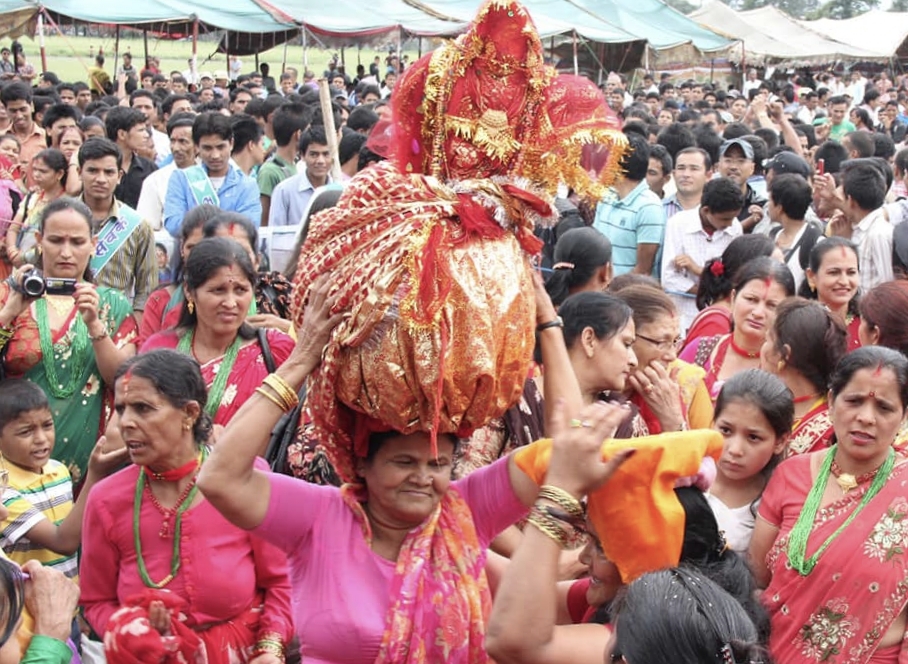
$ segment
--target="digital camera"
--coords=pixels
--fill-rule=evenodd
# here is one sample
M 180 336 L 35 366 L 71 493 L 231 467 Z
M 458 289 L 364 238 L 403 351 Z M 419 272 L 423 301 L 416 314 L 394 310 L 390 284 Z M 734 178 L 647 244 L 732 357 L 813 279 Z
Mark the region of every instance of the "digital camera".
M 37 269 L 33 269 L 23 275 L 21 282 L 16 288 L 22 294 L 32 298 L 37 298 L 43 295 L 73 295 L 76 289 L 77 279 L 63 278 L 45 277 L 41 271 Z

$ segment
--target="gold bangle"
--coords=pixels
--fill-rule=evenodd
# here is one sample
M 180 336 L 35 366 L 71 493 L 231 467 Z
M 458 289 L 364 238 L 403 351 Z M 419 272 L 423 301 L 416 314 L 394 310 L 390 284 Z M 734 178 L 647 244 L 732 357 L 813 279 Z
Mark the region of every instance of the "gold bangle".
M 537 510 L 533 510 L 527 519 L 527 523 L 532 525 L 555 542 L 562 549 L 566 548 L 568 544 L 568 537 L 566 532 L 558 524 L 555 520 L 548 516 Z
M 109 337 L 109 332 L 105 329 L 103 332 L 97 335 L 93 336 L 90 335 L 89 338 L 93 343 L 101 341 Z
M 279 400 L 282 409 L 286 412 L 288 412 L 296 406 L 295 399 L 289 398 L 287 392 L 282 390 L 278 390 L 275 386 L 267 381 L 264 381 L 262 387 L 267 388 Z
M 287 382 L 283 378 L 276 374 L 272 373 L 265 377 L 263 384 L 274 390 L 277 395 L 288 405 L 288 410 L 295 408 L 299 403 L 299 399 L 297 394 Z
M 545 485 L 540 488 L 537 498 L 550 501 L 567 511 L 570 516 L 580 519 L 585 518 L 585 513 L 580 501 L 563 489 L 550 485 Z
M 286 406 L 274 396 L 262 387 L 256 387 L 255 392 L 261 395 L 269 400 L 273 403 L 283 412 L 288 412 Z

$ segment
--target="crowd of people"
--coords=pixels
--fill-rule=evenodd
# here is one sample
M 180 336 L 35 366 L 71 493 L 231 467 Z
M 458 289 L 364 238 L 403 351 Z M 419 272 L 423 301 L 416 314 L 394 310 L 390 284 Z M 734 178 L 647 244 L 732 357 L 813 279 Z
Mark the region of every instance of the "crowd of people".
M 670 73 L 610 73 L 600 89 L 580 76 L 557 75 L 524 8 L 509 0 L 487 0 L 467 34 L 414 63 L 392 53 L 350 73 L 335 59 L 324 73 L 331 100 L 322 99 L 314 71 L 230 70 L 161 72 L 153 57 L 140 69 L 128 53 L 111 74 L 99 54 L 85 81 L 66 82 L 30 66 L 19 43 L 0 52 L 0 664 L 134 663 L 427 662 L 706 664 L 893 663 L 908 659 L 908 450 L 908 76 L 885 71 L 804 72 L 762 80 L 750 69 L 739 84 L 682 80 Z M 259 240 L 265 227 L 295 227 L 295 249 L 286 269 L 275 269 Z M 289 417 L 290 444 L 272 444 Z

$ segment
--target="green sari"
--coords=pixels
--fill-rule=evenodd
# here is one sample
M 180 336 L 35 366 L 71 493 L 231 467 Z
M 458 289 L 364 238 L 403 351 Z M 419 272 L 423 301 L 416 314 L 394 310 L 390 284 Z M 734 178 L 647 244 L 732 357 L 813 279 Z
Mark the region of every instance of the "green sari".
M 110 415 L 110 388 L 101 379 L 90 341 L 86 347 L 84 337 L 78 338 L 85 328 L 75 307 L 60 330 L 51 332 L 54 358 L 52 369 L 58 384 L 52 389 L 44 361 L 36 317 L 37 303 L 33 304 L 13 321 L 14 334 L 8 344 L 3 362 L 8 376 L 27 378 L 41 387 L 47 396 L 55 425 L 55 444 L 52 457 L 68 466 L 75 486 L 84 478 L 92 450 Z M 116 346 L 120 348 L 137 342 L 137 326 L 130 303 L 120 292 L 109 288 L 99 287 L 99 316 Z M 4 283 L 0 285 L 0 302 L 5 302 L 10 288 Z M 63 391 L 68 386 L 76 386 L 72 396 L 66 396 Z

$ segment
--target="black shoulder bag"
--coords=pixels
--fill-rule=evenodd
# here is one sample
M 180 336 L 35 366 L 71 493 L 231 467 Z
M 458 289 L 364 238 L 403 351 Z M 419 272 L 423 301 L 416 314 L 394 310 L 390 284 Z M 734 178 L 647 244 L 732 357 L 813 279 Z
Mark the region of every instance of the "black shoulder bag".
M 290 475 L 287 460 L 288 448 L 296 440 L 300 419 L 306 396 L 306 387 L 305 382 L 298 393 L 299 404 L 292 410 L 284 414 L 274 426 L 264 457 L 273 472 Z M 263 358 L 269 373 L 273 373 L 276 367 L 267 338 L 265 329 L 259 328 L 257 332 L 258 342 L 262 349 Z

